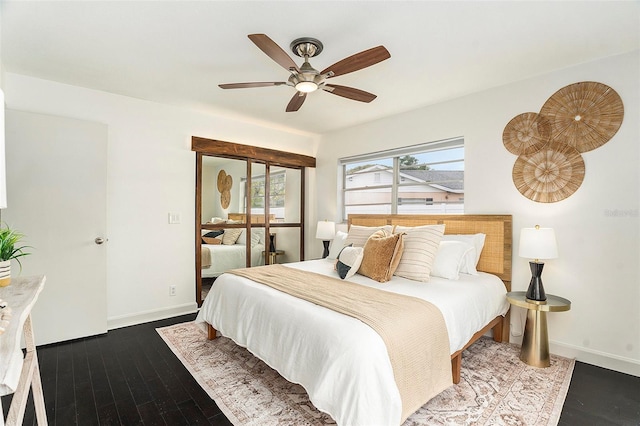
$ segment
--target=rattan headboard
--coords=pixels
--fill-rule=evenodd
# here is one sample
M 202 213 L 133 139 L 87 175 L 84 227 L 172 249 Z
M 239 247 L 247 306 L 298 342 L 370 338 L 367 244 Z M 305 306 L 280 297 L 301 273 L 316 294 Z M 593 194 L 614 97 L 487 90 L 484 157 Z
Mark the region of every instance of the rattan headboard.
M 445 234 L 469 234 L 482 233 L 486 235 L 484 247 L 477 266 L 478 270 L 496 275 L 502 279 L 508 291 L 511 291 L 512 235 L 512 215 L 408 215 L 374 214 L 350 214 L 348 218 L 348 225 L 372 226 L 389 225 L 414 226 L 441 224 L 445 224 Z

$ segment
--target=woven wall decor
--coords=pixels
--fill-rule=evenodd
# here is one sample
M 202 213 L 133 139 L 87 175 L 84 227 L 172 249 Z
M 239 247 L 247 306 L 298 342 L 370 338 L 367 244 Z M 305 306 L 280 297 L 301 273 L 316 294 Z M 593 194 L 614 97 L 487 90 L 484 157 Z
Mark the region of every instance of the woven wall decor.
M 503 142 L 507 150 L 516 155 L 535 153 L 544 147 L 549 141 L 551 137 L 551 123 L 542 115 L 532 112 L 528 112 L 516 116 L 506 126 L 503 133 Z
M 565 87 L 559 90 L 550 97 L 541 108 L 540 114 L 549 119 L 552 125 L 553 139 L 563 142 L 575 147 L 581 153 L 590 151 L 603 145 L 613 137 L 620 127 L 623 119 L 624 111 L 622 100 L 615 90 L 606 85 L 595 82 L 580 82 Z
M 512 175 L 515 186 L 522 195 L 536 202 L 547 203 L 560 201 L 572 195 L 580 186 L 584 180 L 585 166 L 581 153 L 588 152 L 605 144 L 616 134 L 623 121 L 624 109 L 620 96 L 609 86 L 595 82 L 581 82 L 566 86 L 555 93 L 545 102 L 539 113 L 523 113 L 510 120 L 503 132 L 503 144 L 508 151 L 518 156 L 513 168 Z
M 570 196 L 579 188 L 584 179 L 585 171 L 585 165 L 581 155 L 575 148 L 566 144 L 551 142 L 542 149 L 532 154 L 524 154 L 519 156 L 514 165 L 512 174 L 514 183 L 519 192 L 533 201 L 544 203 L 557 202 Z
M 227 209 L 230 205 L 232 184 L 233 180 L 231 175 L 227 175 L 224 170 L 220 170 L 217 177 L 217 188 L 220 193 L 220 197 L 221 205 L 223 209 Z

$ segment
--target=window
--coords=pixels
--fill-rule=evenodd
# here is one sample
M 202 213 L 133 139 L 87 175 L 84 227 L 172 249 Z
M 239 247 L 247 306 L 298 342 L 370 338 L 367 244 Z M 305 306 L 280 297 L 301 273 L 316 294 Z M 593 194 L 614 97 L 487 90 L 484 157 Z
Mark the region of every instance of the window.
M 272 171 L 270 175 L 270 212 L 280 219 L 284 218 L 286 176 L 285 169 Z M 261 174 L 253 177 L 251 183 L 251 214 L 263 214 L 265 206 L 265 175 Z M 243 185 L 241 187 L 242 189 L 247 178 L 242 178 Z
M 340 169 L 342 185 L 342 212 L 345 219 L 351 213 L 447 214 L 464 212 L 464 145 L 462 137 L 448 140 L 340 159 Z

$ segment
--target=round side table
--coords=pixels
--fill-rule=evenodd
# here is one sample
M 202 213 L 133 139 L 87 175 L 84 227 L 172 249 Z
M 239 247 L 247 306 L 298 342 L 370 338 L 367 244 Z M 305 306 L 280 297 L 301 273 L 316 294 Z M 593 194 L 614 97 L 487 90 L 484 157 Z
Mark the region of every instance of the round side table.
M 525 291 L 517 291 L 507 293 L 507 299 L 512 305 L 521 307 L 527 309 L 527 313 L 521 350 L 520 359 L 527 364 L 536 367 L 550 367 L 549 346 L 547 320 L 546 316 L 547 312 L 558 312 L 570 310 L 571 302 L 564 298 L 547 294 L 547 301 L 535 301 L 527 299 Z

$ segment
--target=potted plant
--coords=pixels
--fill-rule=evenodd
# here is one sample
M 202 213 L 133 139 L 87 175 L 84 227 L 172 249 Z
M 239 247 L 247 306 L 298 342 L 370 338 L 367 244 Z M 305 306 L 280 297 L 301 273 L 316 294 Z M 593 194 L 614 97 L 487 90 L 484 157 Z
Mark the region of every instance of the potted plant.
M 4 287 L 9 285 L 11 280 L 11 260 L 15 259 L 22 268 L 19 258 L 30 254 L 24 251 L 29 246 L 19 245 L 24 235 L 16 231 L 11 229 L 7 226 L 0 227 L 0 287 Z

